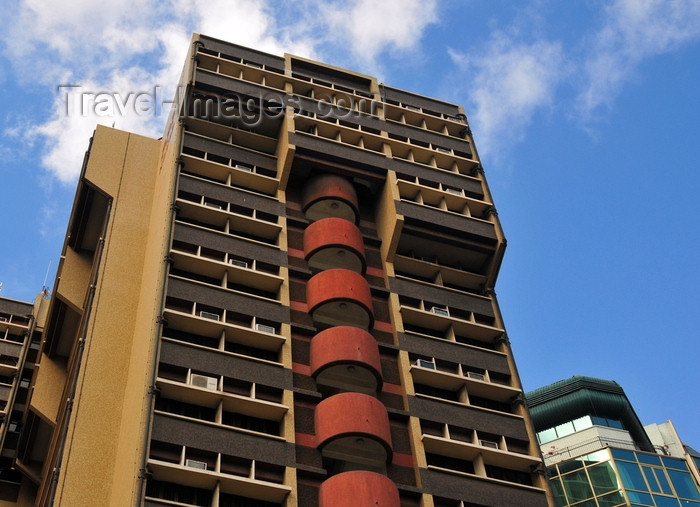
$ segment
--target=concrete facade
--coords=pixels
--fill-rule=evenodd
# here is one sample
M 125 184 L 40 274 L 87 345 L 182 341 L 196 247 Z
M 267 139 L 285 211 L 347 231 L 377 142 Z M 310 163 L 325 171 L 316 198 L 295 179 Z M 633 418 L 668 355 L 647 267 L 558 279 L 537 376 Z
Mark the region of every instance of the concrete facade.
M 334 506 L 356 491 L 358 505 L 435 507 L 544 506 L 552 503 L 540 455 L 494 289 L 506 243 L 462 107 L 381 85 L 375 78 L 289 55 L 278 57 L 195 34 L 179 87 L 179 96 L 161 141 L 98 126 L 86 157 L 62 255 L 15 462 L 23 478 L 13 505 L 73 505 Z

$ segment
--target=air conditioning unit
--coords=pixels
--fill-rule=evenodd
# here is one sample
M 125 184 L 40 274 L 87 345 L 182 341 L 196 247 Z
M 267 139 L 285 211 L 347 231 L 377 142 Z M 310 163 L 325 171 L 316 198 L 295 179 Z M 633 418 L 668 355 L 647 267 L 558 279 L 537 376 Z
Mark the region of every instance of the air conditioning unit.
M 257 331 L 269 333 L 273 334 L 277 333 L 275 327 L 267 325 L 256 323 L 255 328 Z
M 0 322 L 8 322 L 8 318 L 6 317 L 0 317 Z
M 436 370 L 436 365 L 434 361 L 430 361 L 421 359 L 417 359 L 419 360 L 416 360 L 416 365 L 424 368 Z
M 218 390 L 218 382 L 216 378 L 197 374 L 192 374 L 190 378 L 190 384 L 194 386 L 211 390 Z
M 243 261 L 235 259 L 229 259 L 229 264 L 239 267 L 246 268 L 248 268 L 248 263 L 245 261 Z
M 485 379 L 485 375 L 480 373 L 470 371 L 468 372 L 467 373 L 467 377 L 478 380 L 484 381 Z
M 449 193 L 456 195 L 462 195 L 462 190 L 460 189 L 449 187 L 444 187 L 444 190 Z
M 204 311 L 200 311 L 198 315 L 202 318 L 219 321 L 221 316 L 215 313 Z
M 431 313 L 437 314 L 435 315 L 449 316 L 449 311 L 447 308 L 443 307 L 434 306 L 430 309 Z
M 493 441 L 483 440 L 479 440 L 479 443 L 481 446 L 496 449 L 500 448 L 499 447 L 498 443 Z
M 249 166 L 242 164 L 237 163 L 233 166 L 237 169 L 247 172 L 253 172 L 253 168 Z
M 207 464 L 208 463 L 195 460 L 187 459 L 185 461 L 185 466 L 189 467 L 203 470 L 207 470 Z
M 221 210 L 222 209 L 223 209 L 222 205 L 216 203 L 210 202 L 206 202 L 205 200 L 204 204 L 207 208 L 208 207 Z
M 450 149 L 445 148 L 437 146 L 434 146 L 434 150 L 443 153 L 450 154 L 452 153 Z

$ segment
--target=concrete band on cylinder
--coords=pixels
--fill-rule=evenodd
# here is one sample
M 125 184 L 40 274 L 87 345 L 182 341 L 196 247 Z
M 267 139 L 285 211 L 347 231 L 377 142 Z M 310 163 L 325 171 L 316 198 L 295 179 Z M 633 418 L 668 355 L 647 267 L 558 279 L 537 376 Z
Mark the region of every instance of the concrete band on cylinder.
M 349 302 L 359 306 L 366 312 L 366 318 L 369 328 L 373 327 L 374 318 L 371 292 L 367 281 L 359 274 L 353 271 L 345 269 L 330 269 L 318 273 L 309 280 L 306 288 L 307 302 L 310 314 L 312 314 L 327 304 L 341 302 Z
M 390 426 L 386 407 L 377 399 L 366 394 L 349 392 L 334 395 L 322 401 L 316 406 L 315 415 L 315 424 L 317 445 L 320 449 L 335 439 L 352 436 L 365 437 L 374 440 L 384 446 L 387 454 L 387 461 L 391 460 L 392 446 Z
M 322 483 L 319 492 L 319 507 L 400 507 L 400 502 L 399 492 L 395 484 L 385 476 L 371 471 L 349 471 L 333 476 Z
M 350 326 L 336 326 L 325 330 L 315 335 L 311 342 L 310 361 L 312 375 L 316 377 L 326 369 L 339 365 L 355 365 L 359 368 L 364 368 L 376 377 L 376 390 L 381 389 L 382 381 L 381 365 L 379 349 L 375 339 L 370 333 L 359 328 Z
M 362 233 L 355 224 L 342 218 L 330 217 L 321 219 L 309 225 L 304 232 L 303 241 L 305 258 L 309 262 L 311 267 L 318 267 L 325 269 L 336 267 L 351 269 L 364 274 L 366 268 L 365 251 Z
M 359 208 L 357 196 L 355 189 L 351 182 L 341 176 L 333 174 L 323 174 L 314 177 L 306 183 L 302 199 L 302 209 L 310 220 L 317 220 L 325 216 L 334 216 L 347 219 L 354 223 L 359 221 Z

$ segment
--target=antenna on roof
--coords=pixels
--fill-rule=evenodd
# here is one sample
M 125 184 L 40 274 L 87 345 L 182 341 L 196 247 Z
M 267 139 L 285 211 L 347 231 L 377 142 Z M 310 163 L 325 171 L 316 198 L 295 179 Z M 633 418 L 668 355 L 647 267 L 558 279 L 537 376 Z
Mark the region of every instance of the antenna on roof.
M 51 259 L 47 268 L 47 269 L 42 289 L 42 294 L 44 299 L 48 299 L 50 295 L 50 291 L 48 287 L 47 286 L 47 281 L 50 269 L 51 263 Z

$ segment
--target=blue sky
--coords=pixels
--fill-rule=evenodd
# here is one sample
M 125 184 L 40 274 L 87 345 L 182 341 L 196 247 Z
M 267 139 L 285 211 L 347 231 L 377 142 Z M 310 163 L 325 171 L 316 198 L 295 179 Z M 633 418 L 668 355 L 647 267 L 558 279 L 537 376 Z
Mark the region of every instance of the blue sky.
M 644 424 L 672 419 L 683 440 L 700 449 L 698 384 L 700 269 L 698 261 L 700 204 L 700 3 L 694 0 L 535 1 L 531 2 L 456 0 L 241 1 L 135 0 L 74 1 L 69 9 L 50 0 L 14 1 L 4 8 L 5 27 L 0 35 L 0 267 L 1 297 L 31 301 L 45 282 L 52 287 L 82 157 L 97 122 L 159 138 L 165 116 L 134 111 L 66 111 L 66 84 L 78 85 L 83 92 L 150 93 L 156 88 L 165 99 L 176 84 L 193 30 L 277 54 L 288 52 L 378 76 L 385 84 L 464 105 L 509 243 L 496 290 L 526 391 L 578 374 L 615 380 L 623 386 Z

